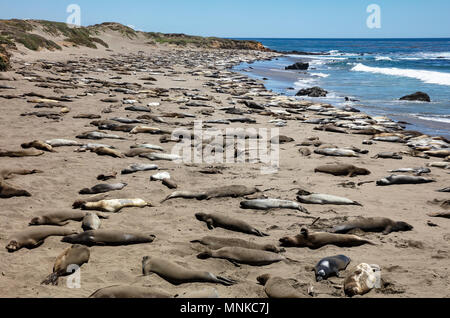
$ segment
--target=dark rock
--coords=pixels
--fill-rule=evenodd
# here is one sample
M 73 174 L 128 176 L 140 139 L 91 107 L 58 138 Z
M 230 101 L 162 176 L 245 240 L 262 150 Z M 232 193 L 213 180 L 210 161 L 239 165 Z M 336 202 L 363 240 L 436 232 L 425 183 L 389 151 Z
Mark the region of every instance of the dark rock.
M 300 96 L 319 97 L 326 97 L 328 92 L 325 90 L 319 87 L 313 87 L 311 88 L 303 89 L 299 91 L 296 95 L 296 96 Z
M 292 65 L 285 67 L 285 70 L 308 70 L 309 66 L 309 63 L 305 63 L 299 62 Z
M 401 96 L 400 100 L 414 101 L 418 101 L 431 102 L 430 96 L 428 94 L 421 92 L 416 92 L 416 93 L 402 97 Z

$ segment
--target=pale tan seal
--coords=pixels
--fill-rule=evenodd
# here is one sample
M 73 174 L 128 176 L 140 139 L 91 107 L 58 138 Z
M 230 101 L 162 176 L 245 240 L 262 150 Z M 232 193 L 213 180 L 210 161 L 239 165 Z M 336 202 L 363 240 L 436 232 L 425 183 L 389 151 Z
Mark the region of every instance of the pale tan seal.
M 357 295 L 363 295 L 367 293 L 375 287 L 377 282 L 377 277 L 374 272 L 381 270 L 378 265 L 370 265 L 365 263 L 361 263 L 350 271 L 344 281 L 344 291 L 346 295 L 351 297 Z
M 53 273 L 49 275 L 46 279 L 41 282 L 41 284 L 47 284 L 57 285 L 58 279 L 60 276 L 64 276 L 72 274 L 74 269 L 74 265 L 80 267 L 84 264 L 89 262 L 90 254 L 89 248 L 79 245 L 73 245 L 68 248 L 61 254 L 57 258 L 54 265 L 53 269 Z
M 126 207 L 137 207 L 141 208 L 146 207 L 150 207 L 153 205 L 150 203 L 138 198 L 136 199 L 121 199 L 103 200 L 95 202 L 86 202 L 81 204 L 81 208 L 85 210 L 96 210 L 104 212 L 116 213 Z
M 311 233 L 306 229 L 302 229 L 300 234 L 292 237 L 284 237 L 280 239 L 281 245 L 285 247 L 307 247 L 311 249 L 318 249 L 328 244 L 333 245 L 340 247 L 349 247 L 360 246 L 366 244 L 375 245 L 375 243 L 361 238 L 355 235 L 342 234 L 338 234 L 323 232 L 319 232 Z
M 50 236 L 64 236 L 71 235 L 77 233 L 77 231 L 64 228 L 57 227 L 51 226 L 43 226 L 37 227 L 29 228 L 21 232 L 12 235 L 6 248 L 10 252 L 14 252 L 19 250 L 24 247 L 30 249 L 36 248 L 43 244 L 45 239 Z
M 40 150 L 51 152 L 55 152 L 52 146 L 48 144 L 43 141 L 38 140 L 34 140 L 34 141 L 27 143 L 25 143 L 21 144 L 21 147 L 25 149 L 32 148 L 34 148 Z
M 292 286 L 289 280 L 281 278 L 282 277 L 273 276 L 269 274 L 264 274 L 257 277 L 257 281 L 264 286 L 264 290 L 269 298 L 279 298 L 283 299 L 292 298 L 306 298 L 307 296 L 303 294 Z
M 155 257 L 145 256 L 142 261 L 142 265 L 143 275 L 146 276 L 155 273 L 167 281 L 175 285 L 186 283 L 192 283 L 196 282 L 203 283 L 217 283 L 229 286 L 237 283 L 234 280 L 227 278 L 215 275 L 209 272 L 188 269 L 184 266 L 180 266 L 165 259 Z

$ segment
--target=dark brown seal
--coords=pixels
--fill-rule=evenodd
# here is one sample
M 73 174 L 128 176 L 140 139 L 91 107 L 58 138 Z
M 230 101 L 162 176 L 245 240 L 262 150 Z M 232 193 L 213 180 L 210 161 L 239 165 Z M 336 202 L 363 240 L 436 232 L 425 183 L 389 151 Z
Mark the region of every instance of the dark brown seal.
M 77 231 L 64 228 L 57 227 L 51 226 L 43 226 L 37 227 L 29 228 L 21 232 L 12 235 L 6 248 L 10 252 L 14 252 L 19 250 L 24 247 L 31 249 L 38 247 L 43 244 L 45 239 L 50 236 L 62 236 L 71 235 L 77 233 Z
M 221 227 L 228 230 L 235 231 L 258 236 L 268 236 L 268 234 L 262 232 L 256 229 L 252 226 L 243 221 L 220 214 L 216 213 L 209 214 L 201 213 L 196 213 L 195 215 L 198 220 L 206 222 L 207 225 L 210 230 L 214 229 L 214 227 Z
M 343 176 L 354 177 L 358 175 L 368 175 L 372 172 L 364 168 L 360 168 L 353 165 L 347 164 L 333 164 L 331 165 L 325 165 L 317 167 L 314 171 L 316 172 L 320 172 L 330 174 L 337 176 Z
M 372 217 L 370 218 L 358 218 L 353 221 L 340 224 L 334 227 L 332 231 L 334 233 L 346 233 L 350 231 L 355 229 L 359 229 L 366 232 L 382 232 L 386 235 L 392 232 L 401 231 L 409 231 L 414 228 L 406 222 L 398 221 L 394 221 L 390 219 L 381 217 Z

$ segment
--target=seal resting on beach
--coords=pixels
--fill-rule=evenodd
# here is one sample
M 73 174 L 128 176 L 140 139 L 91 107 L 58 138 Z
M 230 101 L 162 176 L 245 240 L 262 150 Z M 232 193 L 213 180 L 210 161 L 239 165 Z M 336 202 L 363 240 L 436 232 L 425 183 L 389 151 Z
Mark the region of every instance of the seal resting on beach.
M 117 298 L 121 299 L 130 298 L 147 298 L 145 299 L 154 298 L 172 298 L 172 296 L 166 292 L 158 289 L 148 287 L 132 286 L 123 286 L 115 285 L 99 289 L 90 295 L 89 298 Z
M 196 213 L 195 216 L 197 220 L 205 222 L 210 230 L 214 229 L 216 227 L 221 227 L 228 230 L 235 231 L 258 236 L 269 236 L 269 235 L 258 230 L 244 221 L 226 216 L 221 214 L 215 213 L 210 214 L 200 213 Z
M 285 251 L 283 248 L 280 248 L 272 244 L 260 244 L 244 240 L 237 238 L 228 238 L 207 236 L 200 239 L 191 241 L 191 243 L 199 243 L 206 246 L 210 249 L 215 250 L 219 249 L 223 247 L 232 247 L 232 246 L 245 248 L 250 249 L 262 250 L 271 252 L 278 253 Z
M 387 218 L 381 217 L 377 217 L 363 218 L 361 217 L 349 222 L 337 225 L 332 230 L 333 233 L 346 233 L 355 229 L 359 229 L 365 232 L 381 232 L 386 235 L 392 232 L 401 231 L 409 231 L 413 229 L 413 227 L 407 223 L 401 221 L 397 222 Z
M 27 143 L 25 143 L 21 144 L 21 147 L 25 149 L 31 148 L 35 148 L 36 149 L 50 152 L 54 152 L 53 147 L 43 141 L 38 140 L 34 140 L 34 141 Z
M 81 204 L 81 208 L 85 210 L 96 210 L 104 212 L 117 213 L 122 209 L 126 207 L 140 207 L 140 208 L 153 206 L 152 204 L 141 199 L 137 198 L 138 199 L 121 199 L 103 200 L 95 202 L 85 202 Z
M 80 244 L 88 246 L 93 246 L 97 245 L 102 246 L 114 246 L 127 245 L 149 243 L 153 242 L 156 237 L 155 235 L 140 234 L 136 233 L 119 231 L 113 230 L 93 230 L 89 231 L 86 231 L 82 233 L 66 236 L 60 241 L 75 244 Z
M 42 171 L 35 169 L 30 170 L 26 169 L 4 169 L 0 170 L 0 181 L 2 180 L 11 179 L 15 176 L 13 175 L 28 175 L 32 174 L 41 173 Z
M 101 156 L 106 155 L 104 156 L 109 156 L 117 158 L 124 158 L 124 155 L 117 150 L 109 148 L 103 147 L 97 147 L 91 150 L 91 152 L 93 152 Z
M 100 184 L 93 187 L 89 189 L 90 188 L 85 188 L 79 191 L 79 194 L 96 194 L 108 192 L 121 190 L 128 185 L 125 183 L 117 183 L 115 184 Z
M 39 227 L 29 228 L 21 232 L 12 235 L 6 248 L 10 252 L 14 252 L 19 250 L 24 247 L 30 249 L 36 248 L 43 244 L 45 239 L 50 236 L 64 236 L 71 235 L 77 233 L 77 231 L 64 228 L 57 227 L 51 226 L 43 226 Z
M 345 270 L 350 262 L 350 258 L 344 255 L 338 255 L 331 257 L 327 257 L 320 260 L 315 267 L 315 271 L 316 281 L 326 280 L 328 277 L 335 276 L 339 277 L 339 270 Z
M 312 193 L 312 194 L 308 192 L 300 192 L 307 194 L 305 195 L 301 194 L 297 196 L 297 200 L 302 203 L 311 204 L 319 204 L 324 205 L 328 204 L 333 205 L 356 205 L 361 206 L 363 205 L 355 201 L 345 198 L 332 195 L 324 194 Z
M 144 256 L 142 262 L 142 267 L 143 275 L 146 276 L 155 273 L 167 281 L 175 285 L 186 283 L 192 283 L 196 282 L 203 283 L 219 283 L 228 286 L 233 285 L 237 282 L 231 279 L 215 275 L 209 272 L 203 271 L 191 270 L 183 266 L 178 265 L 165 259 L 148 256 Z
M 257 281 L 264 286 L 264 290 L 269 298 L 279 298 L 283 299 L 294 298 L 306 298 L 306 296 L 301 293 L 290 284 L 289 280 L 281 278 L 282 277 L 273 276 L 269 274 L 264 274 L 257 277 Z
M 30 226 L 43 225 L 50 225 L 63 226 L 68 224 L 70 220 L 79 222 L 83 220 L 88 213 L 89 212 L 77 211 L 64 211 L 60 212 L 53 212 L 32 218 L 32 219 L 29 223 Z M 103 219 L 108 219 L 109 217 L 99 213 L 98 216 Z
M 263 266 L 278 262 L 286 259 L 285 257 L 279 254 L 271 252 L 259 250 L 250 249 L 239 247 L 224 247 L 217 250 L 212 250 L 208 249 L 205 251 L 197 255 L 198 258 L 203 259 L 214 258 L 218 258 L 225 259 L 238 266 L 238 264 L 245 264 L 255 266 Z
M 18 150 L 15 151 L 3 150 L 0 149 L 0 157 L 11 157 L 15 158 L 22 157 L 35 156 L 39 156 L 44 154 L 44 151 L 34 149 Z
M 80 267 L 84 264 L 89 262 L 90 254 L 89 248 L 79 245 L 73 245 L 68 248 L 61 254 L 57 258 L 54 265 L 53 269 L 53 273 L 49 275 L 46 279 L 41 282 L 41 284 L 49 285 L 50 283 L 53 285 L 57 285 L 58 279 L 60 276 L 64 276 L 72 274 L 72 270 L 75 270 L 74 265 Z
M 319 172 L 331 174 L 337 176 L 341 176 L 354 177 L 360 175 L 370 175 L 371 173 L 370 171 L 364 168 L 360 168 L 353 165 L 347 164 L 333 164 L 331 165 L 325 165 L 315 168 L 314 172 Z
M 232 185 L 230 186 L 225 186 L 214 188 L 208 190 L 196 192 L 186 191 L 177 191 L 173 193 L 166 198 L 162 202 L 175 198 L 195 199 L 200 200 L 208 200 L 213 198 L 230 197 L 240 197 L 253 194 L 260 191 L 257 188 L 240 185 Z
M 375 271 L 379 271 L 379 265 L 371 265 L 364 263 L 362 263 L 357 266 L 351 270 L 351 271 L 347 276 L 344 281 L 344 291 L 346 295 L 351 297 L 357 295 L 362 295 L 367 293 L 375 287 L 377 282 L 377 276 L 375 275 Z
M 0 179 L 0 198 L 4 198 L 6 199 L 14 197 L 31 197 L 31 195 L 28 191 L 21 189 L 16 188 L 6 183 Z
M 450 211 L 444 211 L 446 212 L 440 212 L 432 213 L 426 214 L 431 217 L 435 217 L 450 218 Z
M 82 229 L 85 231 L 93 230 L 97 230 L 100 228 L 101 224 L 101 222 L 99 216 L 96 214 L 91 212 L 87 212 L 82 221 Z
M 311 249 L 318 249 L 324 246 L 329 245 L 334 245 L 340 247 L 351 247 L 360 246 L 365 244 L 376 245 L 376 244 L 370 241 L 361 238 L 355 235 L 342 234 L 338 234 L 323 232 L 318 232 L 310 233 L 307 229 L 303 228 L 300 233 L 301 234 L 291 237 L 284 237 L 280 239 L 281 246 L 288 247 L 307 247 Z
M 376 182 L 377 186 L 382 186 L 404 184 L 420 184 L 425 183 L 436 182 L 435 180 L 417 176 L 397 175 L 391 175 L 391 176 L 381 179 Z
M 284 200 L 268 198 L 266 199 L 261 199 L 247 200 L 240 202 L 240 207 L 243 209 L 267 210 L 278 208 L 281 209 L 294 209 L 304 213 L 309 214 L 307 210 L 296 202 L 288 200 Z

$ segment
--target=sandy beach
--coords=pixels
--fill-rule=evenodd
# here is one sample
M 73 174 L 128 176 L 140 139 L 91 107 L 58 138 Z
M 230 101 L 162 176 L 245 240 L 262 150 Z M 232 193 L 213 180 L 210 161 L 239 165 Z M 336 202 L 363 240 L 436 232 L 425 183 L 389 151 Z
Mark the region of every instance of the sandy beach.
M 118 117 L 134 119 L 146 114 L 164 119 L 165 123 L 150 120 L 144 125 L 172 131 L 178 128 L 191 129 L 194 120 L 208 121 L 242 117 L 253 118 L 257 123 L 203 124 L 221 130 L 232 127 L 252 128 L 278 128 L 280 135 L 291 137 L 293 141 L 281 144 L 279 170 L 273 174 L 261 174 L 262 163 L 176 163 L 168 161 L 153 161 L 140 157 L 115 158 L 90 152 L 75 152 L 80 147 L 55 147 L 55 152 L 45 152 L 42 156 L 17 158 L 0 157 L 0 169 L 39 169 L 42 173 L 16 176 L 5 182 L 30 193 L 32 197 L 16 197 L 0 200 L 0 298 L 23 297 L 87 297 L 100 288 L 115 285 L 152 286 L 173 295 L 215 287 L 220 297 L 239 298 L 263 298 L 268 297 L 256 277 L 266 273 L 291 280 L 293 286 L 307 297 L 345 297 L 342 286 L 345 277 L 352 267 L 361 263 L 376 264 L 381 268 L 382 286 L 360 297 L 450 297 L 450 220 L 431 217 L 427 213 L 447 211 L 449 193 L 436 191 L 450 186 L 450 170 L 430 167 L 431 172 L 421 176 L 437 181 L 432 183 L 377 186 L 376 181 L 391 175 L 390 169 L 426 167 L 429 162 L 443 162 L 445 158 L 432 157 L 428 159 L 407 155 L 411 148 L 404 143 L 376 141 L 370 145 L 362 144 L 373 136 L 314 130 L 317 125 L 305 123 L 305 119 L 328 117 L 306 108 L 316 103 L 266 94 L 262 81 L 251 80 L 228 70 L 232 66 L 244 62 L 277 57 L 279 53 L 243 50 L 205 49 L 158 44 L 150 45 L 109 32 L 100 36 L 110 47 L 86 48 L 64 47 L 62 51 L 30 51 L 21 45 L 11 58 L 13 70 L 1 73 L 0 84 L 14 89 L 0 89 L 0 150 L 21 150 L 21 144 L 35 140 L 68 139 L 84 143 L 99 143 L 113 146 L 124 154 L 134 145 L 147 143 L 160 146 L 169 154 L 176 143 L 160 143 L 161 135 L 105 130 L 101 132 L 117 135 L 125 139 L 80 140 L 75 136 L 98 129 L 90 122 Z M 13 234 L 27 229 L 33 217 L 53 212 L 70 211 L 79 191 L 103 183 L 127 183 L 123 190 L 108 192 L 108 199 L 140 198 L 152 203 L 152 207 L 126 208 L 102 221 L 102 229 L 139 232 L 157 236 L 153 243 L 124 246 L 90 246 L 90 261 L 81 267 L 81 288 L 66 288 L 66 277 L 59 278 L 59 286 L 40 285 L 41 281 L 51 273 L 55 260 L 69 245 L 56 236 L 47 238 L 40 247 L 9 253 L 5 247 Z M 223 258 L 200 259 L 196 257 L 205 247 L 189 242 L 207 236 L 239 238 L 258 243 L 278 245 L 281 237 L 298 235 L 303 227 L 313 231 L 329 231 L 334 225 L 359 217 L 383 217 L 406 222 L 414 227 L 412 231 L 384 234 L 358 231 L 357 235 L 377 244 L 346 248 L 328 245 L 316 250 L 305 248 L 287 248 L 283 255 L 293 261 L 282 261 L 265 266 L 235 265 Z M 363 206 L 302 204 L 311 214 L 289 209 L 276 209 L 265 211 L 239 208 L 244 198 L 213 198 L 209 200 L 175 199 L 160 203 L 173 192 L 159 181 L 149 181 L 152 174 L 167 171 L 180 190 L 203 190 L 226 185 L 255 186 L 263 192 L 248 197 L 265 197 L 296 201 L 298 189 L 343 197 L 359 202 Z M 187 268 L 207 271 L 236 280 L 237 284 L 230 286 L 208 283 L 189 283 L 175 286 L 157 275 L 143 276 L 141 263 L 144 256 L 160 257 Z M 223 214 L 246 222 L 270 236 L 260 237 L 218 228 L 210 230 L 193 216 L 198 212 Z M 301 156 L 298 144 L 311 137 L 318 137 L 322 142 L 342 148 L 353 147 L 369 151 L 354 157 L 331 157 L 314 153 L 315 147 L 310 145 L 311 156 Z M 337 276 L 317 283 L 312 269 L 322 258 L 341 254 L 351 257 L 351 264 Z M 345 162 L 371 171 L 370 175 L 352 177 L 315 173 L 316 166 Z M 66 96 L 68 101 L 60 101 L 55 108 L 35 108 L 37 96 L 23 96 L 31 91 L 47 98 Z M 267 106 L 264 110 L 295 111 L 284 115 L 262 113 L 244 106 L 242 97 L 251 97 L 253 102 Z M 160 170 L 123 175 L 119 172 L 135 163 L 156 164 Z M 127 111 L 124 100 L 136 100 L 135 107 L 159 102 L 159 106 L 149 106 L 150 112 Z M 402 160 L 372 158 L 382 152 L 402 153 Z M 57 112 L 56 119 L 21 114 L 40 111 Z M 117 172 L 117 178 L 104 182 L 97 180 L 97 175 Z M 196 117 L 175 118 L 163 116 L 168 113 L 187 113 Z M 242 115 L 228 114 L 223 109 L 234 106 L 243 111 Z M 211 166 L 218 167 L 221 173 L 207 174 L 199 172 Z M 72 221 L 64 226 L 81 232 L 81 223 Z M 101 115 L 99 119 L 73 118 L 81 114 Z M 187 102 L 205 103 L 208 107 L 188 107 Z M 275 127 L 274 119 L 285 120 L 286 125 Z M 208 96 L 207 101 L 196 100 L 191 96 Z M 157 81 L 142 80 L 150 75 Z M 112 97 L 118 102 L 102 102 Z M 307 295 L 312 285 L 314 296 Z M 61 104 L 68 108 L 61 114 Z M 130 91 L 113 91 L 120 87 Z

